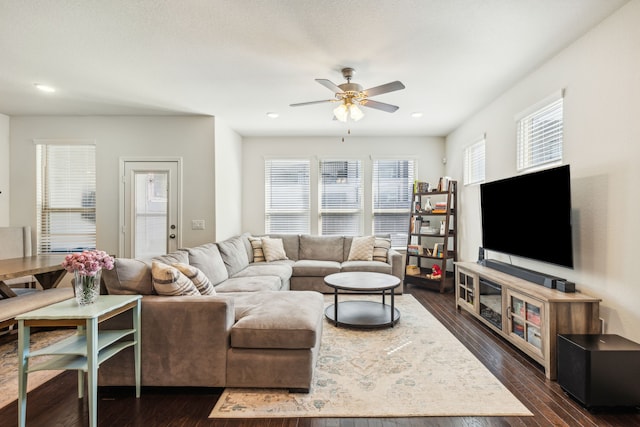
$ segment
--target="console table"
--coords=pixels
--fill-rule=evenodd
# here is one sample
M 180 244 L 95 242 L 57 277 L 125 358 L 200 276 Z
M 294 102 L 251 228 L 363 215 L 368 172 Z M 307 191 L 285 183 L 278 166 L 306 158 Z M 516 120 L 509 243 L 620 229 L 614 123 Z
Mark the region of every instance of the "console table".
M 134 346 L 136 397 L 140 396 L 140 295 L 101 295 L 95 303 L 80 307 L 74 299 L 67 300 L 25 313 L 16 317 L 19 327 L 18 348 L 19 378 L 18 417 L 19 427 L 24 427 L 26 422 L 26 403 L 27 393 L 26 389 L 28 373 L 40 370 L 78 370 L 78 398 L 84 397 L 84 373 L 87 372 L 89 400 L 89 425 L 93 427 L 97 426 L 97 372 L 100 364 L 125 348 Z M 78 330 L 75 335 L 40 350 L 30 352 L 30 326 L 58 327 L 63 326 L 76 326 Z M 132 329 L 116 330 L 98 330 L 99 323 L 128 310 L 133 310 Z M 52 357 L 41 363 L 30 364 L 32 358 L 43 355 L 51 355 Z M 132 339 L 120 340 L 132 335 Z

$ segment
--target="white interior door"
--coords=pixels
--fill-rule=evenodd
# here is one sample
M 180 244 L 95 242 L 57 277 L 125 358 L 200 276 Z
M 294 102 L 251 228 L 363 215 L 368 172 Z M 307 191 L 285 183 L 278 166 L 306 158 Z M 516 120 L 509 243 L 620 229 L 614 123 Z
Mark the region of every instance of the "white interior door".
M 124 194 L 121 211 L 121 252 L 123 257 L 138 258 L 148 258 L 177 250 L 181 243 L 179 213 L 179 161 L 124 161 L 123 181 Z

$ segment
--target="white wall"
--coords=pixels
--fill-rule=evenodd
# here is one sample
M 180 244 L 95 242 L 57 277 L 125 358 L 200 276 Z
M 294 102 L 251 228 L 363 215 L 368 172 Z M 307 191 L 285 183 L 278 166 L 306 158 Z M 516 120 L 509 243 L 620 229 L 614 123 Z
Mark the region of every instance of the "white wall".
M 11 190 L 10 211 L 11 225 L 31 225 L 32 229 L 36 229 L 35 162 L 36 164 L 34 138 L 50 139 L 63 138 L 96 140 L 97 196 L 97 247 L 110 253 L 118 254 L 118 202 L 120 181 L 118 174 L 120 157 L 160 157 L 164 156 L 183 157 L 183 191 L 182 246 L 187 247 L 213 241 L 215 237 L 213 227 L 200 231 L 191 229 L 191 219 L 204 219 L 207 224 L 214 224 L 214 117 L 176 117 L 70 116 L 43 116 L 39 117 L 11 117 Z
M 10 136 L 10 119 L 7 115 L 0 114 L 0 227 L 10 225 L 10 146 L 9 142 Z
M 455 177 L 462 177 L 462 151 L 479 136 L 486 132 L 486 161 L 487 181 L 516 175 L 514 115 L 560 88 L 565 88 L 564 113 L 564 163 L 571 164 L 575 270 L 514 258 L 513 263 L 576 281 L 577 288 L 587 294 L 602 298 L 601 317 L 605 319 L 605 332 L 619 334 L 640 343 L 640 287 L 637 267 L 640 237 L 640 201 L 638 186 L 640 182 L 640 125 L 640 44 L 640 1 L 632 1 L 574 43 L 534 71 L 495 101 L 469 119 L 447 138 L 447 173 Z M 461 260 L 475 260 L 481 239 L 478 185 L 461 190 Z M 553 244 L 553 236 L 544 236 L 544 219 L 538 224 L 531 225 L 541 229 L 541 238 Z
M 215 221 L 214 225 L 216 242 L 242 233 L 241 219 L 242 213 L 242 182 L 243 178 L 242 167 L 242 138 L 217 117 L 215 123 Z
M 339 137 L 253 137 L 243 139 L 243 169 L 244 177 L 242 189 L 243 205 L 242 224 L 243 230 L 255 234 L 264 233 L 265 218 L 264 181 L 264 158 L 289 158 L 294 157 L 311 159 L 311 181 L 317 182 L 317 164 L 320 159 L 362 159 L 364 177 L 371 175 L 371 158 L 416 158 L 418 165 L 418 180 L 434 183 L 443 175 L 444 138 L 434 137 L 348 137 L 343 143 Z M 371 233 L 371 185 L 366 185 L 364 189 L 365 221 L 365 233 Z M 312 217 L 311 226 L 311 234 L 318 234 L 318 224 Z M 317 212 L 317 194 L 312 193 L 312 212 Z

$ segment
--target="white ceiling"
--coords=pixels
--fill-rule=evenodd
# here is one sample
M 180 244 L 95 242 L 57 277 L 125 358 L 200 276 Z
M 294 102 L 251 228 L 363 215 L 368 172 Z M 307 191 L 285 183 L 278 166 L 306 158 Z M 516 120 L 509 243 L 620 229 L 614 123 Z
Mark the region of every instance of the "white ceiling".
M 288 104 L 332 98 L 333 93 L 313 80 L 322 77 L 339 84 L 344 82 L 339 69 L 348 66 L 357 69 L 353 80 L 366 88 L 400 79 L 407 89 L 377 96 L 373 99 L 401 106 L 394 114 L 364 108 L 365 118 L 350 126 L 353 135 L 447 135 L 469 116 L 627 2 L 623 0 L 104 0 L 0 0 L 0 112 L 9 115 L 120 115 L 195 114 L 214 115 L 243 136 L 296 135 L 343 135 L 348 127 L 332 119 L 332 103 L 292 108 Z M 45 83 L 58 88 L 52 95 L 35 91 L 33 83 Z M 279 119 L 267 119 L 266 112 L 279 112 Z M 411 118 L 410 113 L 419 111 L 425 114 L 419 119 Z

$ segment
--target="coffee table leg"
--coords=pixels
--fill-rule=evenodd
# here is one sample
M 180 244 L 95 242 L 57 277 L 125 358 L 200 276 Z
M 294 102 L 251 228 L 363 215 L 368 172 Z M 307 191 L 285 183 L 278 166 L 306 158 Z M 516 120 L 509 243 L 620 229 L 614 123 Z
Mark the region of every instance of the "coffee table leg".
M 336 328 L 338 325 L 338 289 L 336 288 L 334 288 L 334 321 Z
M 385 292 L 387 291 L 383 290 L 382 291 L 382 304 L 385 305 Z
M 393 289 L 390 290 L 391 308 L 391 327 L 394 327 L 394 293 Z

